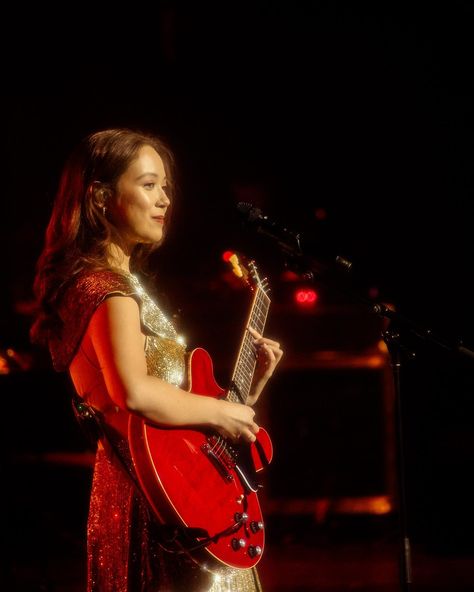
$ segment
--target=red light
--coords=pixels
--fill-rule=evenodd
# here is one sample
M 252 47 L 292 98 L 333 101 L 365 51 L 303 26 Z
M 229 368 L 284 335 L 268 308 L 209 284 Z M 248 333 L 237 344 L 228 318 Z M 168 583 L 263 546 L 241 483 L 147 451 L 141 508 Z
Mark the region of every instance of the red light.
M 379 288 L 374 286 L 369 288 L 368 294 L 370 298 L 374 299 L 379 297 Z
M 223 261 L 228 262 L 230 259 L 234 254 L 234 252 L 230 251 L 225 251 L 222 255 L 222 257 Z
M 317 300 L 318 296 L 315 290 L 311 289 L 303 288 L 299 288 L 294 293 L 294 298 L 297 304 L 301 306 L 309 306 L 314 305 Z
M 317 208 L 314 213 L 317 220 L 320 221 L 325 220 L 327 217 L 327 211 L 323 208 Z
M 294 282 L 300 280 L 300 276 L 298 275 L 294 272 L 290 270 L 286 270 L 281 273 L 281 280 L 287 282 Z

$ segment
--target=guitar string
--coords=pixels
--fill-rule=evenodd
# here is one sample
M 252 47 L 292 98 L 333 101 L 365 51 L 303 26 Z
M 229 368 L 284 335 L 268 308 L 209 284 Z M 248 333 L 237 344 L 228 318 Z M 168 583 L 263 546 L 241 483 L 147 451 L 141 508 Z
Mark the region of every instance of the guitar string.
M 251 385 L 251 375 L 253 374 L 255 363 L 255 348 L 252 347 L 250 336 L 247 334 L 244 341 L 243 354 L 243 366 L 247 368 L 248 375 L 244 374 L 243 369 L 237 369 L 236 373 L 236 377 L 239 381 L 239 386 L 245 386 L 245 389 L 248 393 Z M 268 296 L 260 289 L 255 297 L 254 310 L 252 311 L 250 324 L 256 328 L 258 332 L 262 332 L 265 322 L 266 317 L 268 312 L 269 300 Z
M 246 399 L 250 390 L 252 377 L 255 365 L 256 351 L 253 345 L 251 336 L 247 333 L 244 338 L 241 354 L 237 363 L 234 381 L 241 391 L 248 393 L 242 398 Z M 267 295 L 260 289 L 258 289 L 250 317 L 250 323 L 260 334 L 263 330 L 268 312 L 270 300 Z M 220 434 L 215 440 L 214 445 L 211 450 L 221 460 L 224 452 L 229 456 L 228 443 Z M 230 389 L 227 397 L 234 402 L 239 402 L 239 397 Z M 247 373 L 243 372 L 246 367 Z

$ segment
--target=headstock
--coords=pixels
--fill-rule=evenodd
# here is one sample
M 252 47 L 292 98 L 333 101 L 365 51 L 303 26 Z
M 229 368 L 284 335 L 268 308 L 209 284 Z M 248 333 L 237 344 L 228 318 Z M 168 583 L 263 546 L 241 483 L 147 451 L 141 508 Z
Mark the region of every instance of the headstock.
M 224 258 L 231 266 L 232 271 L 237 277 L 243 281 L 252 289 L 257 288 L 264 292 L 267 296 L 270 291 L 267 278 L 261 278 L 258 269 L 254 260 L 247 260 L 243 255 L 233 252 L 227 251 Z

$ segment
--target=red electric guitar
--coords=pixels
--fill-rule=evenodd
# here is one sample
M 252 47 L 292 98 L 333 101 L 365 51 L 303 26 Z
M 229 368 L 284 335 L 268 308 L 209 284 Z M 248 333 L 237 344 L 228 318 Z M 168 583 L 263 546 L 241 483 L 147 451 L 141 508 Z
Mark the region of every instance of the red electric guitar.
M 214 432 L 156 426 L 137 416 L 131 415 L 129 422 L 129 445 L 140 486 L 157 518 L 171 528 L 175 527 L 175 540 L 181 551 L 187 553 L 197 562 L 213 571 L 224 565 L 236 568 L 250 568 L 257 564 L 264 550 L 265 530 L 258 495 L 258 473 L 271 462 L 273 452 L 270 437 L 264 429 L 260 429 L 255 443 L 237 445 Z M 215 382 L 211 357 L 205 350 L 198 348 L 190 353 L 188 365 L 188 390 L 197 394 L 230 400 L 244 404 L 249 394 L 256 363 L 255 347 L 247 326 L 255 328 L 259 333 L 263 333 L 270 303 L 266 281 L 261 281 L 253 261 L 247 267 L 240 264 L 235 254 L 230 259 L 235 274 L 243 279 L 253 291 L 252 302 L 233 373 L 230 387 L 227 392 Z

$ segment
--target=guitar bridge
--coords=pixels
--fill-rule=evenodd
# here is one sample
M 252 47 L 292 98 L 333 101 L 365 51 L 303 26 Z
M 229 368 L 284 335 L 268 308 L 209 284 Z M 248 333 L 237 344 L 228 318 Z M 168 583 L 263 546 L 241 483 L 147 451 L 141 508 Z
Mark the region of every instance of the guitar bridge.
M 236 453 L 234 449 L 221 438 L 216 436 L 210 436 L 207 440 L 200 448 L 213 464 L 224 479 L 229 482 L 234 480 L 234 476 L 231 474 L 230 470 L 234 469 L 236 465 Z

